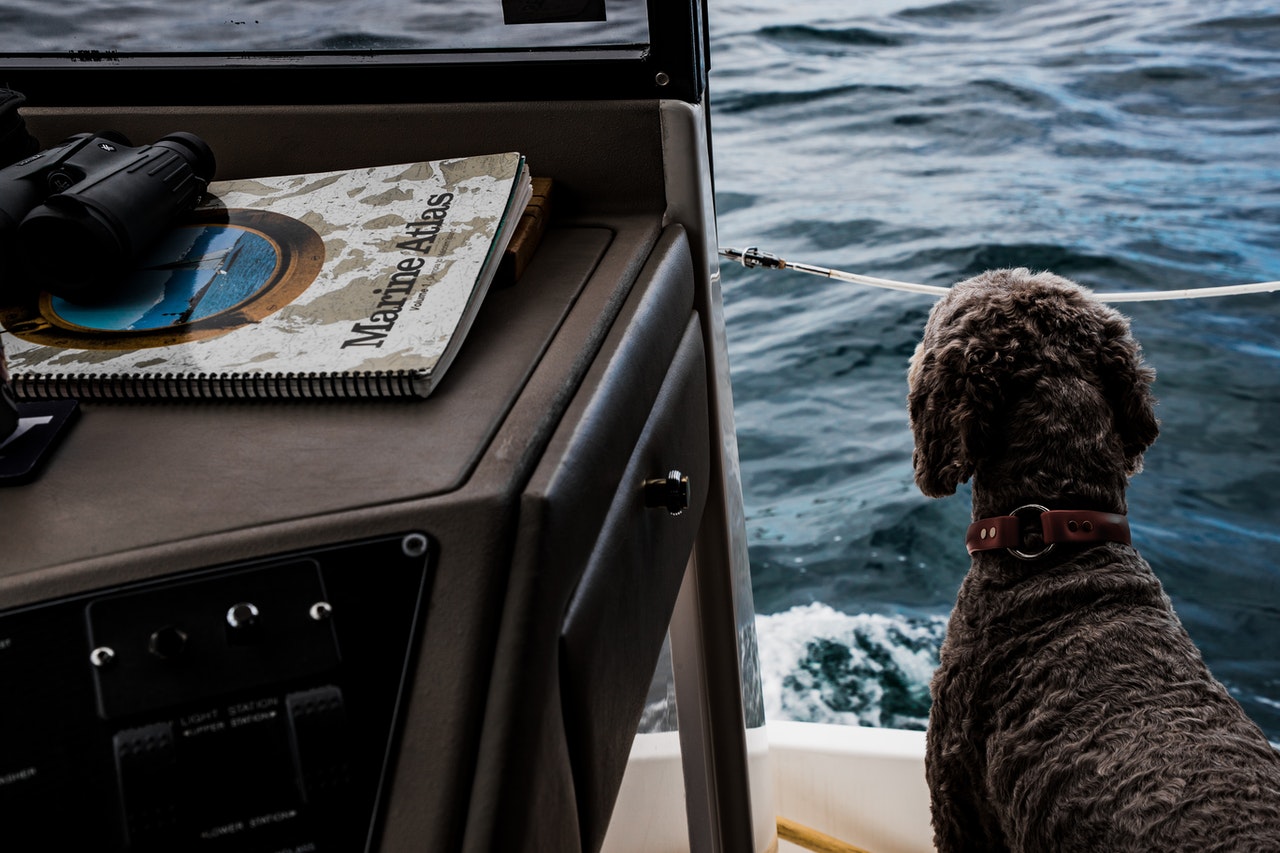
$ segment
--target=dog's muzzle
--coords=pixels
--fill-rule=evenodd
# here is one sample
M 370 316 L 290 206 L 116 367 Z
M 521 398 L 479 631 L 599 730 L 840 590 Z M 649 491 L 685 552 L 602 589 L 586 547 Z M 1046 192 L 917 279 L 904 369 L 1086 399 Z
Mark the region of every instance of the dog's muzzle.
M 1035 560 L 1047 556 L 1056 544 L 1094 544 L 1104 542 L 1132 543 L 1127 517 L 1121 514 L 1084 510 L 1052 510 L 1040 505 L 1030 504 L 1018 508 L 1008 515 L 982 519 L 970 524 L 966 536 L 966 546 L 969 553 L 1003 548 L 1016 557 L 1026 560 Z M 1043 543 L 1039 550 L 1029 550 L 1025 542 L 1025 530 L 1035 519 L 1026 518 L 1030 513 L 1037 513 Z

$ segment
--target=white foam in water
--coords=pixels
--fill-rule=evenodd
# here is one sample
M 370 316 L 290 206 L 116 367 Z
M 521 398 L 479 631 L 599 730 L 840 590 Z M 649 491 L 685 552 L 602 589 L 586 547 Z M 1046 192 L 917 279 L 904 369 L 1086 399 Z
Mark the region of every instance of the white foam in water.
M 769 615 L 756 615 L 766 716 L 770 719 L 914 729 L 925 728 L 929 704 L 928 683 L 938 663 L 938 649 L 944 633 L 947 618 L 842 613 L 820 602 Z

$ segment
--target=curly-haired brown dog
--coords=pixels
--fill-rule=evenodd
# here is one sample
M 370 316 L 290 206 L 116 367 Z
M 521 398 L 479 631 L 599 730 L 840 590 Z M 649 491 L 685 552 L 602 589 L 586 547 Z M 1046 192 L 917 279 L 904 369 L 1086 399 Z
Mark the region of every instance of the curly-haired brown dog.
M 909 371 L 909 401 L 916 483 L 927 496 L 946 496 L 972 476 L 973 518 L 967 541 L 973 557 L 948 628 L 934 681 L 926 763 L 938 851 L 1280 851 L 1280 756 L 1204 664 L 1150 567 L 1128 543 L 1125 488 L 1158 432 L 1149 370 L 1123 316 L 1064 278 L 1016 269 L 992 271 L 958 284 L 934 306 Z

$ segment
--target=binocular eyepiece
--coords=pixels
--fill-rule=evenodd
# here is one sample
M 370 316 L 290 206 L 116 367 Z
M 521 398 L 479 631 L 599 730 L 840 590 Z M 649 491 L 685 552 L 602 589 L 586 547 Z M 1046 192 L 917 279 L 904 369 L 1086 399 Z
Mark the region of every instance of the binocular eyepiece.
M 196 205 L 215 172 L 215 158 L 209 146 L 194 133 L 171 133 L 152 144 L 134 148 L 125 136 L 109 132 L 76 134 L 52 148 L 36 152 L 0 170 L 0 295 L 10 297 L 16 293 L 46 291 L 75 303 L 91 303 L 111 297 L 111 286 L 182 213 Z

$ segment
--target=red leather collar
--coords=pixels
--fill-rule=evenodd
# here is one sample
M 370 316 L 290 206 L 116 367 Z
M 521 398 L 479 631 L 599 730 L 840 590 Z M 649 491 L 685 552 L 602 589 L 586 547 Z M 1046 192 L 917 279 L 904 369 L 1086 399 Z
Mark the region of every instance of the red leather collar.
M 969 526 L 966 536 L 966 545 L 969 553 L 1003 548 L 1021 559 L 1036 559 L 1047 555 L 1056 543 L 1071 544 L 1091 544 L 1105 542 L 1131 543 L 1129 524 L 1125 515 L 1087 510 L 1050 510 L 1040 505 L 1026 505 L 1015 510 L 1010 515 L 987 518 L 976 521 Z M 1023 550 L 1022 529 L 1028 522 L 1019 515 L 1038 511 L 1044 544 L 1041 550 L 1030 553 Z

